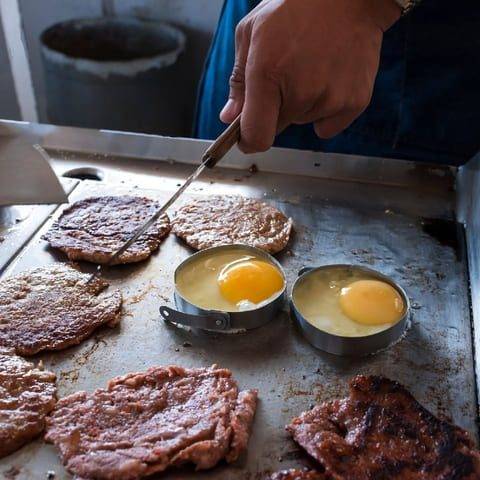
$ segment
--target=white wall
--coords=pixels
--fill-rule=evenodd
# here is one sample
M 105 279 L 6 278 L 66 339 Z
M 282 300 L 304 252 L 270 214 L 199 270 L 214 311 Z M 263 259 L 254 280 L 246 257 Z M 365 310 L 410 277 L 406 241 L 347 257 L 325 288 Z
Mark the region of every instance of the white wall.
M 0 118 L 7 119 L 20 120 L 20 113 L 18 104 L 16 98 L 13 80 L 11 73 L 10 65 L 7 53 L 1 22 L 0 23 Z
M 185 95 L 186 91 L 191 101 L 191 116 L 193 117 L 196 89 L 201 75 L 203 64 L 219 15 L 223 0 L 114 0 L 114 7 L 117 15 L 131 15 L 144 18 L 168 21 L 182 28 L 188 36 L 188 47 L 185 58 L 191 69 L 189 78 L 179 79 L 178 95 Z M 40 50 L 39 36 L 47 27 L 59 21 L 72 18 L 101 16 L 102 10 L 102 0 L 20 0 L 20 4 L 36 93 L 39 112 L 40 121 L 46 122 L 45 92 Z

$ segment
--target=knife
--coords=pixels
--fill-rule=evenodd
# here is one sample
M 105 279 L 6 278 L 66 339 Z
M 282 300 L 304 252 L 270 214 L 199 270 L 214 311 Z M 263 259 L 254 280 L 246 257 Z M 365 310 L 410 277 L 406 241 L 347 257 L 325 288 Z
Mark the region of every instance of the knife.
M 213 143 L 205 152 L 203 156 L 200 164 L 197 168 L 186 180 L 183 184 L 143 225 L 139 227 L 123 245 L 109 257 L 108 261 L 102 265 L 98 265 L 96 272 L 92 274 L 88 282 L 100 274 L 103 267 L 112 265 L 123 253 L 163 215 L 184 192 L 202 173 L 207 168 L 212 169 L 221 160 L 240 139 L 240 117 L 239 115 L 218 138 Z

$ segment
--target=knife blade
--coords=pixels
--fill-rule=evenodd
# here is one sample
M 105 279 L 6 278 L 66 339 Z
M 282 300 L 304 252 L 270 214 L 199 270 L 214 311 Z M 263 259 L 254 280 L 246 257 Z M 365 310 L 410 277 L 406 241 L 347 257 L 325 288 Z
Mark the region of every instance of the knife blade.
M 62 204 L 68 202 L 68 198 L 58 177 L 52 169 L 50 155 L 40 146 L 27 143 L 20 138 L 0 136 L 0 206 L 16 205 L 51 204 Z
M 143 224 L 133 233 L 131 237 L 120 246 L 109 258 L 107 262 L 102 265 L 98 265 L 97 270 L 91 276 L 88 281 L 89 282 L 100 274 L 103 267 L 107 267 L 113 264 L 122 254 L 161 217 L 202 173 L 206 169 L 215 167 L 217 164 L 239 140 L 240 136 L 240 115 L 235 120 L 213 143 L 205 152 L 203 156 L 200 164 L 195 170 L 185 181 L 179 189 Z

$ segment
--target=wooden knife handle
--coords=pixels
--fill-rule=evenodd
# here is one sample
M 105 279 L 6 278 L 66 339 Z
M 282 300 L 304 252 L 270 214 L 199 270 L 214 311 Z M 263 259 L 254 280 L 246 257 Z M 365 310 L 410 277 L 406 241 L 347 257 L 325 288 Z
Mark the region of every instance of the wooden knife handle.
M 239 115 L 214 142 L 206 151 L 203 158 L 205 162 L 206 159 L 208 168 L 213 168 L 230 150 L 240 139 L 240 122 L 241 116 Z

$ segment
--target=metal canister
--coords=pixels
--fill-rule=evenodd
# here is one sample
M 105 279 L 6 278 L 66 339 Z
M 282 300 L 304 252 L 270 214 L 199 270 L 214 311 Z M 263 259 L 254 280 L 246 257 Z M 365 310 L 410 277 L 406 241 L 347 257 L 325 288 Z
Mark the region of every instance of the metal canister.
M 299 272 L 299 276 L 293 286 L 290 306 L 292 315 L 306 339 L 316 348 L 335 355 L 346 356 L 362 356 L 375 353 L 386 348 L 400 339 L 406 330 L 411 311 L 408 296 L 401 286 L 396 283 L 393 279 L 377 271 L 361 266 L 345 264 L 337 264 L 317 267 L 306 267 Z M 404 303 L 405 309 L 402 318 L 387 329 L 371 335 L 354 337 L 336 335 L 325 331 L 318 328 L 311 323 L 301 314 L 294 301 L 296 289 L 310 276 L 322 270 L 338 270 L 363 273 L 366 277 L 384 282 L 392 286 L 400 295 Z
M 163 319 L 172 323 L 197 329 L 222 332 L 249 330 L 261 327 L 275 318 L 284 307 L 286 299 L 286 279 L 284 270 L 278 261 L 267 253 L 259 249 L 245 245 L 235 244 L 209 248 L 196 253 L 189 257 L 176 268 L 174 276 L 175 286 L 174 298 L 176 309 L 165 306 L 160 306 L 160 313 Z M 195 305 L 181 295 L 177 288 L 177 279 L 179 272 L 189 264 L 203 257 L 210 258 L 216 253 L 223 253 L 230 250 L 240 250 L 245 253 L 264 260 L 276 267 L 282 276 L 284 283 L 283 289 L 269 301 L 255 309 L 250 310 L 229 312 L 216 310 L 208 310 Z
M 194 85 L 186 69 L 188 65 L 181 61 L 181 54 L 185 50 L 186 38 L 183 32 L 176 27 L 162 22 L 143 21 L 133 18 L 110 17 L 108 18 L 77 19 L 60 22 L 50 27 L 42 33 L 40 40 L 45 76 L 48 121 L 52 124 L 127 131 L 179 136 L 188 134 L 189 124 L 185 114 L 185 99 Z

